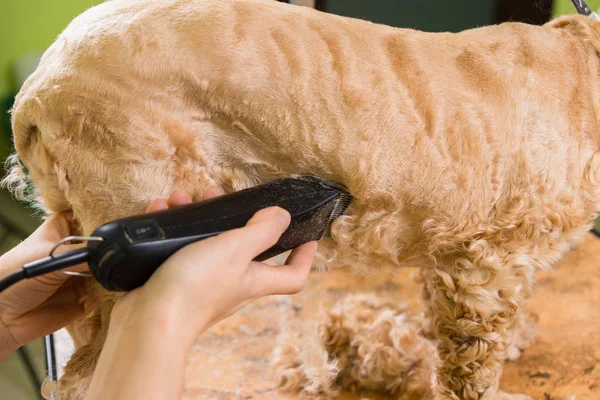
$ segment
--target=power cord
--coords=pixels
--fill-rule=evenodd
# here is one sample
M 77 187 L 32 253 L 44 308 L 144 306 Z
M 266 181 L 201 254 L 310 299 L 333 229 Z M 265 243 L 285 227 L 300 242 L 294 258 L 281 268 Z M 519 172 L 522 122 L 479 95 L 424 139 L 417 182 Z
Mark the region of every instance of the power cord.
M 26 264 L 19 270 L 0 280 L 0 292 L 23 280 L 35 277 L 59 270 L 64 268 L 82 263 L 87 262 L 89 257 L 89 252 L 87 248 L 82 248 L 60 254 L 55 256 L 51 256 Z

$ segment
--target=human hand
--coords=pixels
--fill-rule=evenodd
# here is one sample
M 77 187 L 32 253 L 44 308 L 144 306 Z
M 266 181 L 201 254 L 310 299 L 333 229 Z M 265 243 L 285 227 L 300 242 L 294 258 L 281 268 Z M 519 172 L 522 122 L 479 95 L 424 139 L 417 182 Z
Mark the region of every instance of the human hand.
M 290 222 L 290 215 L 277 207 L 259 211 L 246 226 L 187 246 L 170 257 L 152 276 L 145 285 L 128 293 L 118 300 L 113 309 L 108 334 L 91 383 L 87 399 L 93 400 L 109 398 L 117 400 L 135 398 L 154 399 L 181 398 L 186 357 L 198 334 L 216 322 L 230 315 L 249 302 L 260 297 L 273 294 L 292 294 L 302 289 L 309 273 L 316 249 L 316 242 L 307 243 L 292 252 L 284 266 L 272 266 L 251 260 L 275 244 Z M 155 211 L 192 202 L 184 192 L 174 192 L 167 201 L 155 200 L 147 211 Z M 204 195 L 204 199 L 214 197 L 220 193 L 210 188 Z
M 82 285 L 84 280 L 70 277 L 59 272 L 52 273 L 22 281 L 0 293 L 0 361 L 21 346 L 61 328 L 83 315 L 84 310 L 79 300 Z M 33 233 L 17 246 L 0 257 L 0 279 L 18 270 L 26 263 L 46 257 L 58 241 L 73 234 L 73 223 L 71 213 L 60 213 L 51 216 Z M 56 254 L 77 248 L 84 245 L 65 245 L 56 250 Z M 83 264 L 69 269 L 83 272 L 88 267 Z
M 233 230 L 188 246 L 177 252 L 162 265 L 144 286 L 131 292 L 118 301 L 114 313 L 128 320 L 133 312 L 138 317 L 144 314 L 139 310 L 157 310 L 161 312 L 175 314 L 185 325 L 182 329 L 190 333 L 188 339 L 193 341 L 200 332 L 222 319 L 232 314 L 251 301 L 264 296 L 278 294 L 294 294 L 302 289 L 310 271 L 316 248 L 316 242 L 310 242 L 293 251 L 288 258 L 285 266 L 273 266 L 251 260 L 275 244 L 290 222 L 290 216 L 287 211 L 273 207 L 258 212 L 244 228 Z M 147 211 L 155 211 L 190 203 L 191 199 L 184 192 L 174 192 L 167 202 L 156 199 Z M 208 189 L 202 199 L 207 199 L 220 195 L 215 189 Z M 171 315 L 169 322 L 174 323 Z

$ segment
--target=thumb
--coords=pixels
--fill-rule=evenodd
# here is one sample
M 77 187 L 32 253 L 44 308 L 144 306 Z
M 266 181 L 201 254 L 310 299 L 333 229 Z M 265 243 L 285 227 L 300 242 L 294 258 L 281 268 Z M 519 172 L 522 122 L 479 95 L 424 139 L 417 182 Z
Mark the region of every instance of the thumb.
M 247 260 L 253 259 L 260 254 L 276 244 L 282 234 L 289 226 L 291 219 L 290 214 L 284 209 L 277 207 L 270 207 L 259 211 L 249 220 L 245 227 L 231 231 L 222 235 L 223 240 L 233 243 L 235 248 L 234 251 L 238 256 Z
M 250 274 L 254 295 L 257 297 L 262 297 L 268 295 L 278 295 L 295 294 L 303 289 L 311 269 L 317 247 L 316 242 L 309 242 L 292 251 L 286 262 L 285 266 L 276 266 L 263 263 L 254 262 L 251 267 Z

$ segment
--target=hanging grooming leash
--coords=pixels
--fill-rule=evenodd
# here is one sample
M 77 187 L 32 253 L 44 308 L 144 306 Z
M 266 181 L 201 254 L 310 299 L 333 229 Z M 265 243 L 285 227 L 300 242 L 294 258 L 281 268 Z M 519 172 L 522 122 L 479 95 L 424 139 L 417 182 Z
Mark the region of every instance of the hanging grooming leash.
M 592 11 L 584 0 L 571 0 L 573 4 L 577 10 L 579 14 L 587 16 L 595 20 L 600 21 L 600 17 L 593 11 Z
M 583 0 L 571 0 L 573 4 L 577 10 L 579 14 L 584 15 L 596 21 L 600 21 L 598 14 L 591 10 L 587 3 Z M 596 228 L 592 228 L 592 231 L 596 236 L 600 237 L 600 230 Z

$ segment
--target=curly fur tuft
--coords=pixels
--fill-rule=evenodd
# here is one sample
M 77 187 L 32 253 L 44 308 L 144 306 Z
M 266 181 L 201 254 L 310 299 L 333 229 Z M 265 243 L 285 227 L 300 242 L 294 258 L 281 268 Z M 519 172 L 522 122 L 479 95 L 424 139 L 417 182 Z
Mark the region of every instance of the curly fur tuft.
M 295 337 L 288 332 L 280 338 L 281 344 L 275 348 L 273 356 L 277 379 L 277 384 L 283 391 L 295 391 L 301 388 L 304 393 L 311 395 L 322 395 L 333 397 L 340 392 L 334 388 L 336 378 L 339 374 L 338 361 L 331 357 L 317 335 L 306 334 L 301 340 L 298 336 Z
M 318 325 L 317 334 L 308 339 L 307 334 L 290 337 L 289 333 L 285 334 L 285 343 L 276 349 L 274 363 L 278 371 L 280 387 L 285 390 L 330 396 L 341 388 L 351 391 L 368 390 L 403 399 L 426 399 L 432 397 L 431 384 L 435 354 L 435 344 L 422 335 L 423 318 L 408 316 L 396 302 L 373 295 L 350 295 L 335 305 Z M 317 367 L 322 373 L 314 373 Z
M 35 190 L 33 185 L 30 181 L 20 161 L 18 154 L 14 153 L 8 157 L 5 162 L 5 169 L 8 171 L 6 176 L 0 182 L 0 187 L 11 192 L 16 199 L 23 202 L 31 202 L 37 199 L 33 193 Z

